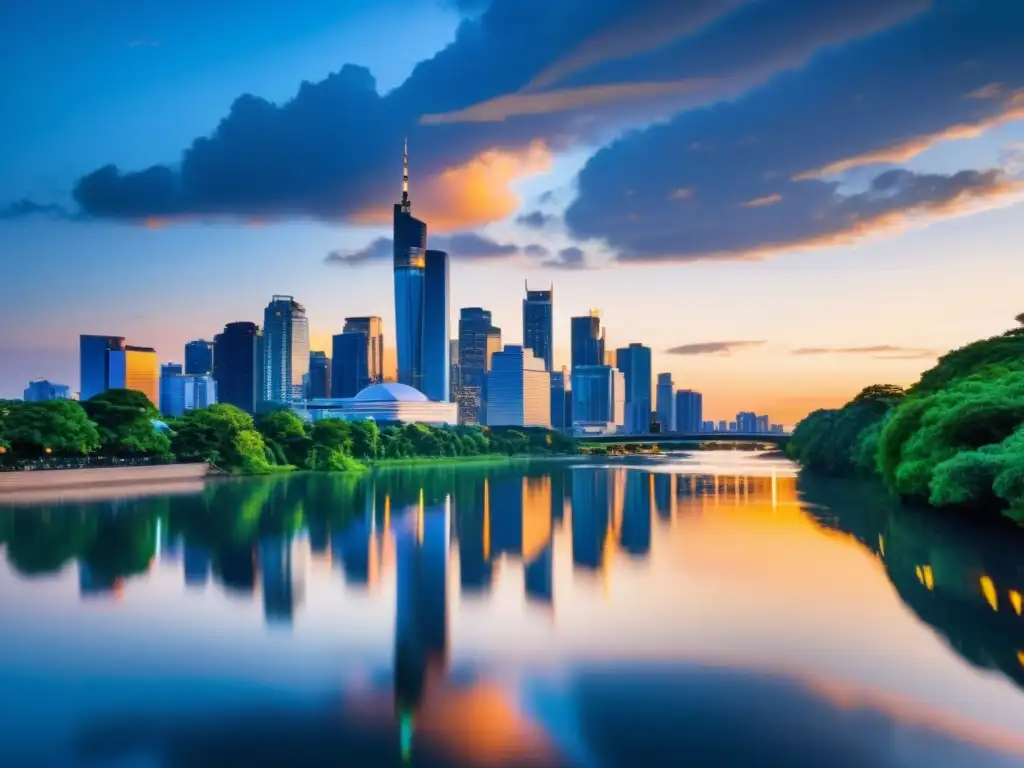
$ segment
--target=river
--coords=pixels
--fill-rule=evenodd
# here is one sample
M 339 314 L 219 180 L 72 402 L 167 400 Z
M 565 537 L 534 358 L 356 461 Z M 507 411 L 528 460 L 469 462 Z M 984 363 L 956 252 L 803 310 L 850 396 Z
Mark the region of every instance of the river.
M 787 460 L 737 450 L 493 466 L 395 467 L 360 476 L 322 475 L 208 481 L 120 499 L 104 490 L 0 503 L 0 764 L 7 766 L 500 766 L 778 765 L 783 766 L 1024 766 L 1024 534 L 1003 527 L 985 528 L 897 506 L 871 486 L 803 478 Z

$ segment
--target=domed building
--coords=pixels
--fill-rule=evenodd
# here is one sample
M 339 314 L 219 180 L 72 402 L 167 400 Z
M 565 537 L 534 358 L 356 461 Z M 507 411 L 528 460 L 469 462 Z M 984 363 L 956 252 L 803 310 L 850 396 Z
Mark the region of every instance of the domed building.
M 457 407 L 456 403 L 431 401 L 423 392 L 404 384 L 390 382 L 370 385 L 351 398 L 317 399 L 295 404 L 294 410 L 303 419 L 313 421 L 329 418 L 338 418 L 352 421 L 371 419 L 378 422 L 420 423 L 433 426 L 452 425 L 457 424 Z

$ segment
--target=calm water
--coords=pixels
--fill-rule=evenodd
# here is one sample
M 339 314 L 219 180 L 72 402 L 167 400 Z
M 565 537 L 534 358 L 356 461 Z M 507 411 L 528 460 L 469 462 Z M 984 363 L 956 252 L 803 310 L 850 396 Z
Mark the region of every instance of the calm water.
M 1024 766 L 1024 536 L 1004 529 L 984 530 L 896 507 L 863 486 L 807 480 L 785 460 L 728 452 L 514 467 L 389 470 L 363 478 L 308 476 L 175 486 L 133 498 L 0 498 L 0 668 L 0 764 L 4 766 L 537 765 Z

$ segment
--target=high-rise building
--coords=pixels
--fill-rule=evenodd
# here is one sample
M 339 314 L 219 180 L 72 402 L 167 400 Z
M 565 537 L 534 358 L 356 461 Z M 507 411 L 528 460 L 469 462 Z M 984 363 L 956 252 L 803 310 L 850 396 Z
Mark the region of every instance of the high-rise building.
M 324 351 L 311 351 L 310 356 L 307 398 L 312 399 L 321 399 L 331 397 L 331 360 Z
M 567 369 L 564 365 L 560 371 L 551 371 L 550 376 L 551 406 L 551 428 L 558 430 L 566 430 L 570 428 L 572 423 L 571 412 L 571 400 L 572 394 L 571 379 Z
M 596 366 L 579 366 L 573 369 L 571 376 L 572 400 L 572 423 L 575 431 L 614 432 L 619 427 L 624 425 L 625 381 L 622 372 L 609 366 L 598 365 Z
M 571 366 L 574 370 L 578 366 L 601 366 L 605 364 L 605 345 L 604 332 L 601 327 L 600 314 L 598 310 L 592 309 L 587 316 L 575 317 L 571 318 Z
M 23 397 L 26 402 L 33 402 L 64 399 L 73 399 L 69 385 L 54 383 L 44 379 L 38 379 L 30 382 L 28 387 L 24 391 Z
M 675 399 L 674 384 L 671 373 L 660 373 L 657 378 L 656 395 L 656 410 L 662 432 L 670 432 L 675 430 Z
M 217 402 L 216 383 L 212 375 L 169 374 L 164 378 L 162 370 L 161 385 L 161 412 L 166 416 L 180 417 L 188 410 L 199 409 L 209 407 Z
M 124 337 L 93 335 L 80 335 L 80 400 L 84 401 L 110 388 L 110 352 L 124 349 L 125 343 Z
M 553 371 L 553 285 L 547 290 L 531 290 L 526 283 L 526 295 L 523 301 L 523 346 L 533 351 L 534 355 L 543 360 L 547 371 Z
M 215 342 L 203 339 L 189 341 L 185 346 L 184 374 L 195 375 L 201 375 L 212 374 L 213 370 L 214 352 Z
M 757 415 L 753 412 L 739 412 L 736 417 L 737 431 L 748 433 L 753 433 L 757 431 Z
M 675 431 L 682 433 L 698 433 L 702 430 L 703 422 L 703 415 L 702 394 L 691 390 L 679 390 L 676 394 L 676 424 Z
M 159 365 L 154 348 L 125 345 L 122 349 L 109 352 L 109 387 L 126 389 L 143 392 L 155 407 L 159 404 Z
M 364 333 L 367 337 L 367 357 L 366 375 L 370 384 L 380 383 L 384 381 L 384 340 L 382 319 L 378 316 L 346 317 L 343 333 Z
M 393 266 L 394 272 L 397 364 L 398 382 L 422 390 L 423 364 L 425 284 L 427 225 L 412 216 L 409 196 L 408 153 L 406 146 L 403 156 L 403 184 L 401 201 L 393 206 Z
M 331 398 L 351 398 L 372 383 L 369 372 L 371 360 L 370 337 L 360 331 L 349 331 L 332 337 L 331 377 Z
M 719 420 L 717 426 L 717 432 L 728 432 L 728 422 L 725 420 Z
M 179 416 L 184 411 L 183 394 L 183 389 L 179 388 L 177 379 L 182 376 L 183 370 L 182 364 L 176 363 L 168 363 L 160 365 L 160 384 L 159 403 L 158 407 L 161 413 L 166 416 Z
M 449 258 L 446 252 L 438 250 L 427 250 L 425 254 L 424 287 L 423 346 L 422 391 L 431 400 L 448 402 L 450 386 L 450 364 Z
M 303 379 L 309 368 L 309 334 L 305 308 L 288 295 L 274 295 L 265 310 L 263 336 L 264 399 L 269 402 L 281 403 L 299 401 L 303 399 Z
M 715 426 L 714 421 L 706 420 L 702 422 L 702 432 L 710 433 L 715 431 Z
M 546 370 L 544 360 L 536 356 L 531 350 L 519 345 L 506 345 L 502 351 L 495 352 L 492 357 L 491 369 L 487 375 L 486 425 L 495 426 L 550 427 L 551 399 L 550 375 Z
M 651 349 L 639 343 L 632 343 L 627 347 L 616 350 L 616 368 L 623 373 L 625 381 L 625 432 L 632 434 L 645 434 L 650 431 L 652 376 Z
M 492 355 L 501 349 L 501 329 L 493 326 L 491 312 L 477 307 L 460 309 L 459 332 L 459 366 L 462 385 L 457 395 L 459 423 L 470 425 L 479 424 L 484 413 L 486 374 L 490 371 Z
M 449 402 L 456 402 L 456 395 L 461 385 L 461 369 L 459 365 L 459 346 L 458 339 L 452 339 L 449 343 L 449 357 L 450 365 L 449 388 Z
M 760 433 L 768 433 L 770 430 L 770 419 L 768 415 L 758 415 L 756 418 L 755 432 Z
M 214 376 L 219 402 L 232 405 L 250 414 L 254 414 L 263 398 L 264 387 L 263 376 L 263 343 L 261 330 L 256 324 L 249 322 L 233 322 L 225 325 L 223 332 L 215 336 Z

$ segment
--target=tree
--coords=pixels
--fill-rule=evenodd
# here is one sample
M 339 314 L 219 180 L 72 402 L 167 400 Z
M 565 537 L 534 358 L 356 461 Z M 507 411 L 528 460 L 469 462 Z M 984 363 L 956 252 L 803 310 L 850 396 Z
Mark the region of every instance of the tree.
M 254 473 L 270 472 L 272 466 L 266 458 L 266 448 L 262 436 L 255 430 L 252 418 L 236 407 L 228 404 L 217 404 L 205 409 L 200 409 L 187 412 L 172 440 L 172 449 L 179 458 L 206 461 L 226 471 Z
M 305 466 L 312 443 L 307 436 L 305 423 L 292 410 L 274 410 L 259 415 L 255 422 L 255 428 L 262 436 L 274 454 L 278 464 L 291 464 L 295 466 Z
M 375 421 L 370 420 L 350 422 L 352 442 L 351 452 L 356 459 L 373 459 L 378 457 L 381 447 L 381 433 Z
M 22 456 L 35 457 L 51 454 L 59 456 L 83 456 L 97 449 L 100 444 L 100 436 L 95 426 L 78 403 L 70 400 L 50 400 L 45 401 L 21 403 L 13 407 L 9 405 L 4 408 L 4 440 L 8 443 L 13 454 Z
M 96 425 L 99 432 L 102 452 L 114 456 L 155 455 L 160 457 L 170 452 L 170 441 L 166 434 L 157 431 L 151 423 L 161 415 L 144 394 L 135 390 L 121 389 L 111 389 L 94 396 L 82 404 L 89 417 Z

